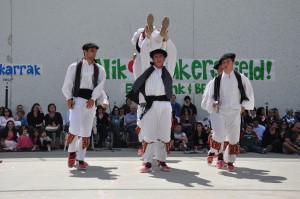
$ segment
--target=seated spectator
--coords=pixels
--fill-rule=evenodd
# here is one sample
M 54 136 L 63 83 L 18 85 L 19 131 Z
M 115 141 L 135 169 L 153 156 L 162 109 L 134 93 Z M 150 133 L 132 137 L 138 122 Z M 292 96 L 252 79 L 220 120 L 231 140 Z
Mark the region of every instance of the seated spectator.
M 280 124 L 282 120 L 279 114 L 279 112 L 277 108 L 273 108 L 274 114 L 274 119 L 277 123 L 278 127 L 279 125 Z
M 3 113 L 2 117 L 1 115 L 0 118 L 0 127 L 1 125 L 0 129 L 1 128 L 5 127 L 7 122 L 10 121 L 14 121 L 14 120 L 11 110 L 7 108 L 4 108 Z
M 248 124 L 252 123 L 252 119 L 249 115 L 249 114 L 248 110 L 246 110 L 242 113 L 241 114 L 241 129 L 244 130 L 245 130 Z
M 299 142 L 300 136 L 299 138 L 300 130 L 300 122 L 298 122 L 291 126 L 291 127 L 284 135 L 283 152 L 287 154 L 291 154 L 295 153 L 299 155 L 300 155 L 300 149 Z
M 193 115 L 191 116 L 196 116 L 197 114 L 197 109 L 195 105 L 191 103 L 191 98 L 189 96 L 185 96 L 184 98 L 184 102 L 185 102 L 183 106 L 182 107 L 180 115 L 182 116 L 184 113 L 185 109 L 189 109 L 191 114 Z
M 0 140 L 1 138 L 1 146 L 2 146 L 4 150 L 15 151 L 16 151 L 18 137 L 17 136 L 17 131 L 15 127 L 15 125 L 13 121 L 8 121 L 6 124 L 5 128 L 2 130 L 1 131 Z
M 121 108 L 119 109 L 120 119 L 120 123 L 122 127 L 122 131 L 124 132 L 125 124 L 125 113 L 123 108 Z
M 41 109 L 39 104 L 37 103 L 35 103 L 32 107 L 30 112 L 27 114 L 27 118 L 29 131 L 30 136 L 32 136 L 33 133 L 35 129 L 36 129 L 40 130 L 44 128 L 44 114 L 39 110 Z
M 258 137 L 254 131 L 253 132 L 253 128 L 252 124 L 248 124 L 246 128 L 246 130 L 241 132 L 240 141 L 241 145 L 240 152 L 243 153 L 250 152 L 263 153 L 261 154 L 267 153 L 267 149 L 265 148 L 259 147 Z
M 24 109 L 23 105 L 18 105 L 16 108 L 16 114 L 14 116 L 14 120 L 17 121 L 21 121 L 19 120 L 19 116 L 18 112 L 20 111 L 24 111 Z
M 263 135 L 262 142 L 262 147 L 269 149 L 266 151 L 270 152 L 273 151 L 271 152 L 281 153 L 282 151 L 282 143 L 280 140 L 279 136 L 279 132 L 277 128 L 277 124 L 274 122 L 270 122 L 269 126 L 268 126 Z
M 122 143 L 122 137 L 123 127 L 121 123 L 121 119 L 119 113 L 119 108 L 116 106 L 115 106 L 112 111 L 111 116 L 111 123 L 113 135 L 113 147 L 121 147 Z
M 264 133 L 266 129 L 265 126 L 264 126 L 260 124 L 259 123 L 259 118 L 254 118 L 253 121 L 253 129 L 256 133 L 257 134 L 259 143 L 263 142 L 262 141 L 262 138 Z
M 132 105 L 132 100 L 128 98 L 126 98 L 126 103 L 122 105 L 122 108 L 124 111 L 125 116 L 126 114 L 131 112 L 130 109 L 131 103 Z
M 3 114 L 5 107 L 1 106 L 3 107 L 0 107 L 0 116 L 3 116 Z
M 17 150 L 20 151 L 28 151 L 32 149 L 33 148 L 33 144 L 29 136 L 28 132 L 28 128 L 25 126 L 21 126 L 20 131 L 20 136 L 18 137 L 17 146 Z
M 40 143 L 39 148 L 40 150 L 44 150 L 44 151 L 46 150 L 51 151 L 51 138 L 48 136 L 47 135 L 45 130 L 42 130 L 39 137 L 40 140 L 39 145 Z
M 130 107 L 130 111 L 132 112 L 126 114 L 125 119 L 126 127 L 129 134 L 130 141 L 133 142 L 138 143 L 138 136 L 135 131 L 135 130 L 137 126 L 137 108 L 136 104 L 132 103 Z
M 63 130 L 63 121 L 61 113 L 58 112 L 57 113 L 55 104 L 51 103 L 48 106 L 48 112 L 45 116 L 45 121 L 46 131 L 48 136 L 52 137 L 52 141 L 55 142 L 56 140 L 59 141 L 61 131 Z M 58 143 L 54 143 L 55 147 L 58 148 Z M 53 134 L 53 132 L 56 137 L 58 139 L 54 139 Z
M 257 108 L 256 114 L 258 119 L 259 124 L 263 125 L 264 127 L 265 125 L 265 118 L 266 120 L 265 108 L 264 107 L 261 107 Z
M 96 144 L 98 140 L 98 147 L 102 147 L 105 140 L 108 136 L 108 131 L 110 124 L 110 119 L 108 114 L 106 113 L 104 108 L 101 105 L 97 106 L 96 115 L 96 117 L 94 118 L 93 129 L 95 134 L 95 131 L 98 136 L 99 137 L 97 141 L 96 139 Z
M 281 119 L 276 117 L 275 114 L 275 113 L 274 109 L 271 109 L 270 108 L 269 113 L 266 119 L 265 120 L 265 125 L 267 125 L 268 126 L 270 122 L 274 121 L 275 123 L 276 121 L 277 126 L 279 124 Z
M 255 118 L 257 117 L 256 112 L 256 108 L 255 106 L 253 110 L 250 110 L 250 116 L 252 120 Z M 252 121 L 252 122 L 253 122 L 254 121 Z
M 207 133 L 205 128 L 201 122 L 195 122 L 194 124 L 193 131 L 193 135 L 192 140 L 193 138 L 193 144 L 194 150 L 203 149 L 208 149 L 208 146 L 209 148 L 207 141 L 208 143 L 208 136 L 209 134 Z
M 176 124 L 179 123 L 178 118 L 176 116 L 174 108 L 172 111 L 172 120 L 171 127 L 171 131 L 173 131 Z
M 173 132 L 172 132 L 174 139 L 174 144 L 175 150 L 178 150 L 185 151 L 187 148 L 188 139 L 186 135 L 182 130 L 182 125 L 183 124 L 179 123 L 177 124 L 176 124 Z
M 289 123 L 289 127 L 291 127 L 291 125 L 295 124 L 296 120 L 295 115 L 293 115 L 293 109 L 289 108 L 287 108 L 286 111 L 286 115 L 283 116 L 282 119 L 283 120 L 287 121 Z
M 41 143 L 39 135 L 39 131 L 37 130 L 35 130 L 32 138 L 31 138 L 33 145 L 32 151 L 40 150 L 39 149 L 39 145 L 40 147 Z
M 175 112 L 175 115 L 178 117 L 180 117 L 180 112 L 181 108 L 180 104 L 176 102 L 176 95 L 173 94 L 170 101 L 171 103 L 172 108 Z
M 284 135 L 287 131 L 289 129 L 289 125 L 285 120 L 281 120 L 280 124 L 279 125 L 279 129 L 278 127 L 279 131 L 279 138 L 282 143 L 284 142 Z
M 21 126 L 28 126 L 28 122 L 25 116 L 25 111 L 23 110 L 19 110 L 17 113 L 17 119 L 18 117 L 17 121 L 21 122 Z
M 185 109 L 183 114 L 181 118 L 180 117 L 180 122 L 182 125 L 183 130 L 187 135 L 189 137 L 191 136 L 193 125 L 195 121 L 195 117 L 190 113 L 190 109 Z
M 299 109 L 295 111 L 295 116 L 296 122 L 300 122 L 300 109 Z

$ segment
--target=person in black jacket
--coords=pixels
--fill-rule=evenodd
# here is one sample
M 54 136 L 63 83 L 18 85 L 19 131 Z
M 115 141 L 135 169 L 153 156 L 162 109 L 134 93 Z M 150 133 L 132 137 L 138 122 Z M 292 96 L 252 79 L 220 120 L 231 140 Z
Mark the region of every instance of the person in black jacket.
M 197 109 L 195 105 L 191 103 L 191 99 L 190 96 L 185 96 L 184 99 L 185 102 L 181 109 L 180 115 L 182 116 L 184 113 L 185 109 L 189 109 L 191 113 L 192 116 L 196 116 L 197 114 Z
M 60 136 L 60 132 L 62 131 L 63 124 L 63 120 L 61 114 L 62 113 L 56 112 L 56 106 L 54 103 L 50 103 L 48 106 L 48 112 L 45 116 L 45 124 L 48 136 L 52 137 L 52 133 L 55 133 L 57 138 L 61 137 Z M 50 130 L 46 127 L 56 128 L 58 129 L 54 130 L 48 131 Z M 55 140 L 56 139 L 52 140 L 55 141 Z M 54 143 L 55 145 L 57 144 L 55 143 Z
M 1 130 L 0 137 L 0 142 L 2 147 L 6 150 L 16 150 L 18 136 L 17 138 L 17 131 L 15 125 L 13 121 L 8 121 L 6 124 L 5 128 Z
M 32 107 L 30 112 L 27 115 L 27 119 L 29 131 L 29 134 L 32 138 L 34 130 L 38 129 L 39 130 L 44 127 L 44 115 L 41 111 L 41 107 L 39 103 L 35 103 Z

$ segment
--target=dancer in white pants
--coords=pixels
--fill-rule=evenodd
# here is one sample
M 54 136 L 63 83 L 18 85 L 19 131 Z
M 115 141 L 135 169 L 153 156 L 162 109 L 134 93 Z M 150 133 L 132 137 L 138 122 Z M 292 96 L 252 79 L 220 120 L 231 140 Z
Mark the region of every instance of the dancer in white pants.
M 254 93 L 249 79 L 243 75 L 233 70 L 235 55 L 236 54 L 230 53 L 223 55 L 219 61 L 224 70 L 223 73 L 214 78 L 211 82 L 206 94 L 207 96 L 206 107 L 204 104 L 205 109 L 210 113 L 213 132 L 210 142 L 210 150 L 208 156 L 211 160 L 216 153 L 221 153 L 224 149 L 224 161 L 228 163 L 227 168 L 228 172 L 234 170 L 233 162 L 234 163 L 239 152 L 240 122 L 241 122 L 240 115 L 245 109 L 252 110 L 254 107 Z M 222 169 L 222 164 L 217 167 Z M 223 161 L 218 162 L 223 164 Z
M 86 151 L 89 144 L 89 138 L 91 134 L 93 122 L 96 110 L 95 101 L 99 98 L 105 98 L 106 95 L 103 89 L 106 75 L 104 68 L 100 65 L 94 62 L 97 51 L 99 48 L 96 44 L 88 43 L 82 46 L 84 57 L 79 63 L 74 63 L 69 66 L 62 89 L 62 91 L 67 101 L 67 105 L 70 110 L 70 124 L 67 142 L 69 146 L 68 149 L 68 165 L 71 169 L 75 164 L 76 156 L 79 161 L 79 169 L 85 170 L 87 165 L 84 161 L 86 155 Z M 107 99 L 104 99 L 104 107 L 108 106 Z
M 146 105 L 143 111 L 141 121 L 140 121 L 143 134 L 143 139 L 146 143 L 144 147 L 145 149 L 144 159 L 145 165 L 140 171 L 143 172 L 147 172 L 151 171 L 153 156 L 156 149 L 157 151 L 157 158 L 160 162 L 161 170 L 168 171 L 171 169 L 165 163 L 169 147 L 171 128 L 171 118 L 172 108 L 170 103 L 170 99 L 172 95 L 172 78 L 176 64 L 177 54 L 176 48 L 170 39 L 169 40 L 167 29 L 169 24 L 169 20 L 166 16 L 162 23 L 162 27 L 160 31 L 153 30 L 153 21 L 147 19 L 147 25 L 145 29 L 146 36 L 141 45 L 141 63 L 143 74 L 138 77 L 133 86 L 132 92 L 131 92 L 126 96 L 134 100 L 141 93 L 142 93 L 145 99 Z M 150 62 L 152 58 L 153 62 Z M 167 64 L 165 65 L 165 60 Z
M 146 36 L 145 28 L 139 28 L 133 35 L 132 40 L 131 40 L 133 45 L 136 49 L 138 53 L 133 56 L 134 63 L 133 66 L 133 70 L 134 78 L 135 80 L 147 69 L 142 67 L 141 58 L 140 54 L 142 43 Z M 146 102 L 144 97 L 142 93 L 140 93 L 139 96 L 139 104 L 137 110 L 137 116 L 138 118 L 136 131 L 138 134 L 138 138 L 142 145 L 141 146 L 138 150 L 138 153 L 142 155 L 143 156 L 146 144 L 144 140 L 143 131 L 143 129 L 141 129 L 141 122 L 140 117 L 143 111 L 143 108 Z M 154 22 L 154 17 L 151 13 L 147 15 L 147 23 L 150 27 L 153 26 L 153 31 L 151 36 L 154 41 L 153 44 L 152 48 L 153 50 L 162 47 L 163 43 L 162 42 L 162 36 L 160 35 L 160 31 L 156 30 L 153 24 Z

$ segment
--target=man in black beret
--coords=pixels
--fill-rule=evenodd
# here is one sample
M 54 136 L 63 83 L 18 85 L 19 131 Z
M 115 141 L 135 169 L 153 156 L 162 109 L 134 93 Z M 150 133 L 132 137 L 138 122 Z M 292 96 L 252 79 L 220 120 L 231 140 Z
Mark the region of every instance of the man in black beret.
M 239 152 L 240 124 L 241 122 L 240 115 L 245 109 L 252 110 L 254 107 L 254 93 L 250 82 L 248 78 L 234 70 L 234 63 L 236 55 L 233 53 L 227 53 L 220 58 L 219 63 L 223 69 L 223 72 L 214 78 L 211 82 L 207 92 L 207 100 L 205 108 L 210 114 L 213 132 L 210 141 L 210 150 L 207 159 L 208 164 L 211 164 L 214 156 L 217 152 L 218 158 L 216 165 L 218 169 L 222 168 L 225 162 L 228 162 L 227 169 L 229 172 L 234 171 L 233 163 L 234 163 Z M 223 158 L 223 150 L 224 152 L 224 161 Z
M 169 20 L 166 16 L 162 22 L 162 27 L 160 31 L 153 29 L 153 20 L 147 20 L 147 25 L 145 29 L 145 37 L 140 46 L 141 65 L 136 67 L 141 67 L 142 74 L 139 75 L 133 85 L 133 89 L 127 94 L 127 97 L 132 99 L 135 103 L 141 104 L 140 99 L 145 99 L 146 104 L 143 112 L 140 117 L 140 123 L 143 142 L 144 159 L 143 168 L 139 171 L 143 173 L 151 171 L 153 156 L 155 151 L 161 170 L 168 171 L 171 169 L 166 164 L 167 153 L 169 152 L 170 146 L 171 125 L 172 109 L 170 102 L 172 95 L 172 78 L 175 69 L 177 58 L 177 50 L 173 43 L 169 38 L 167 29 L 169 24 Z M 167 64 L 164 63 L 167 59 Z M 142 94 L 143 98 L 139 95 Z
M 84 57 L 79 63 L 74 63 L 69 66 L 67 72 L 62 89 L 62 91 L 67 101 L 67 105 L 70 110 L 70 126 L 67 140 L 68 146 L 68 165 L 71 169 L 75 164 L 75 159 L 79 160 L 78 169 L 85 170 L 87 169 L 87 165 L 84 161 L 91 134 L 96 109 L 95 102 L 98 98 L 102 98 L 103 107 L 107 108 L 108 104 L 107 97 L 103 89 L 106 76 L 104 68 L 94 61 L 99 47 L 93 43 L 87 43 L 82 46 Z
M 204 92 L 203 92 L 201 104 L 202 109 L 207 110 L 207 109 L 208 93 L 210 85 L 211 85 L 212 80 L 210 81 L 209 81 L 205 88 Z M 222 63 L 221 65 L 219 61 L 218 60 L 217 64 L 215 64 L 213 68 L 217 71 L 217 75 L 218 75 L 222 74 L 223 70 Z
M 86 45 L 85 43 L 82 47 L 82 50 L 87 51 L 89 50 L 87 49 L 94 48 L 97 50 L 100 48 L 95 44 L 93 43 L 88 43 Z

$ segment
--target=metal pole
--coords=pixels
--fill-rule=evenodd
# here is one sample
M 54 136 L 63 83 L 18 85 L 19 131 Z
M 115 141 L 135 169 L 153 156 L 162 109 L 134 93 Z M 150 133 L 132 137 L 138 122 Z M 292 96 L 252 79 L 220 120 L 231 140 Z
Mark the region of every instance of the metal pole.
M 6 82 L 7 84 L 6 83 L 5 94 L 5 107 L 8 107 L 8 82 Z

